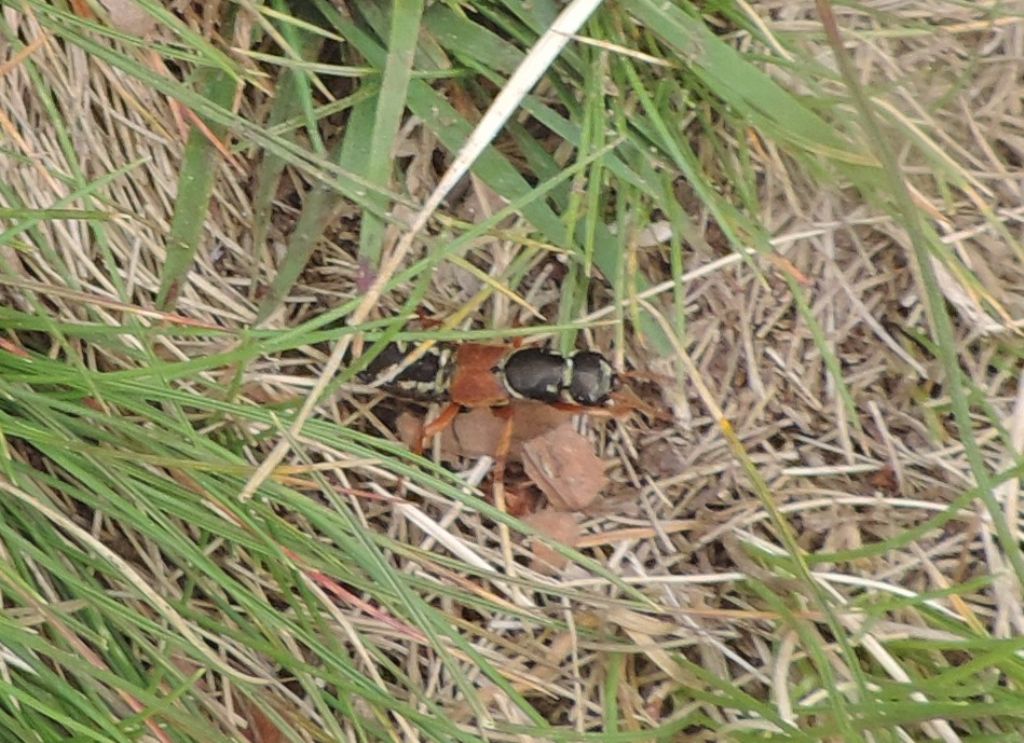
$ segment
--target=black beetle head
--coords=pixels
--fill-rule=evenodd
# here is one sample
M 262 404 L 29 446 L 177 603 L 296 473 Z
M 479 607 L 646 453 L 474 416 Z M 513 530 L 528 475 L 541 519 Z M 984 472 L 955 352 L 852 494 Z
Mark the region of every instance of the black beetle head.
M 602 355 L 594 352 L 582 351 L 571 356 L 571 374 L 568 390 L 569 396 L 575 403 L 585 406 L 598 406 L 607 402 L 612 392 L 618 389 L 620 382 L 611 365 Z

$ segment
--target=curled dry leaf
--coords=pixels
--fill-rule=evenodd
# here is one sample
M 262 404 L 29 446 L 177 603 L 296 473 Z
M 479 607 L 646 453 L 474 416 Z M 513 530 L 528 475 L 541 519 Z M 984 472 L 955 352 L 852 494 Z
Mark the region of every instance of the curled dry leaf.
M 240 711 L 247 721 L 247 728 L 243 733 L 245 740 L 251 743 L 276 743 L 285 741 L 285 735 L 277 726 L 268 714 L 264 712 L 256 702 L 240 695 L 237 703 Z
M 395 423 L 396 434 L 399 440 L 408 448 L 413 449 L 418 445 L 419 441 L 423 434 L 423 422 L 422 417 L 411 412 L 407 411 L 402 411 L 398 416 Z
M 519 483 L 514 486 L 506 482 L 504 493 L 505 512 L 520 519 L 536 512 L 542 500 L 542 496 L 537 489 L 528 483 L 524 482 Z
M 898 478 L 894 467 L 890 464 L 886 464 L 880 469 L 876 471 L 867 478 L 868 484 L 873 488 L 884 492 L 891 495 L 898 494 L 900 488 Z
M 3 338 L 0 338 L 0 349 L 8 352 L 21 358 L 30 359 L 30 354 L 19 346 Z
M 686 463 L 678 447 L 669 441 L 663 440 L 656 440 L 640 448 L 639 466 L 642 471 L 656 479 L 660 479 L 680 475 L 685 469 Z
M 579 525 L 574 514 L 555 510 L 549 507 L 523 518 L 523 522 L 552 540 L 570 547 L 577 545 L 580 534 Z M 532 539 L 530 546 L 533 556 L 531 568 L 544 574 L 553 574 L 565 567 L 568 559 L 538 539 Z
M 525 442 L 523 446 L 523 465 L 527 474 L 547 496 L 553 509 L 564 511 L 578 511 L 584 509 L 596 499 L 607 483 L 603 463 L 594 453 L 590 442 L 566 423 L 538 437 Z
M 506 421 L 498 416 L 489 408 L 477 408 L 458 415 L 450 426 L 441 433 L 441 449 L 443 458 L 494 456 L 496 452 Z

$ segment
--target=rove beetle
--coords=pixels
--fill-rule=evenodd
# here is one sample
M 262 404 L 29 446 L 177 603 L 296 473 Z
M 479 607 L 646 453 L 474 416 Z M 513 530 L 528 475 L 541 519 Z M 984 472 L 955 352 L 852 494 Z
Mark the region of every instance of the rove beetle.
M 399 368 L 392 378 L 380 384 L 381 388 L 400 396 L 418 400 L 448 400 L 464 407 L 496 407 L 516 399 L 590 407 L 604 406 L 621 383 L 609 362 L 599 353 L 584 351 L 565 356 L 533 347 L 510 350 L 510 346 L 464 343 L 459 345 L 439 344 L 410 364 Z M 395 342 L 387 345 L 359 375 L 364 382 L 372 383 L 399 365 L 411 350 L 410 343 Z
M 503 423 L 493 451 L 494 463 L 493 483 L 496 502 L 503 505 L 505 465 L 513 442 L 514 402 L 533 401 L 569 412 L 594 413 L 618 417 L 637 408 L 619 393 L 622 381 L 607 359 L 597 352 L 582 351 L 566 356 L 536 348 L 466 342 L 458 344 L 442 343 L 430 347 L 419 358 L 406 362 L 415 344 L 394 342 L 387 345 L 358 376 L 362 380 L 400 397 L 422 401 L 448 401 L 442 411 L 423 426 L 411 447 L 415 453 L 422 453 L 434 437 L 451 425 L 463 410 L 487 408 Z
M 510 418 L 507 408 L 514 400 L 530 400 L 583 412 L 605 409 L 620 386 L 620 379 L 606 358 L 597 352 L 582 351 L 566 356 L 539 349 L 476 343 L 436 344 L 419 358 L 403 367 L 401 363 L 411 351 L 413 343 L 395 342 L 387 345 L 359 376 L 364 382 L 373 383 L 390 374 L 379 386 L 397 396 L 423 401 L 448 401 L 448 406 L 425 426 L 418 450 L 422 451 L 431 438 L 449 426 L 462 409 L 494 408 L 497 415 Z M 503 447 L 506 452 L 511 432 L 507 430 Z

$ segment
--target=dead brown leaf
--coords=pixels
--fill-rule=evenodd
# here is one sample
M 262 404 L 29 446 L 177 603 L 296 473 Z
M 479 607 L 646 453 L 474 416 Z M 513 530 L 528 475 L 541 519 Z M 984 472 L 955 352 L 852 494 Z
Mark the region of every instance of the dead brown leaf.
M 239 708 L 249 725 L 244 733 L 246 740 L 252 743 L 277 743 L 285 740 L 284 734 L 267 714 L 254 701 L 240 696 L 238 702 Z
M 537 489 L 528 483 L 523 482 L 515 485 L 505 484 L 504 500 L 506 513 L 517 518 L 523 518 L 536 512 L 543 498 Z
M 442 432 L 441 437 L 442 458 L 449 459 L 460 457 L 469 457 L 494 456 L 506 421 L 494 414 L 492 409 L 484 407 L 470 410 L 457 416 L 451 425 Z
M 452 424 L 441 432 L 441 458 L 449 461 L 458 457 L 495 456 L 506 421 L 495 409 L 483 407 L 469 410 L 458 415 Z M 512 439 L 507 460 L 514 462 L 521 461 L 524 442 L 537 437 L 564 423 L 571 417 L 572 413 L 539 403 L 529 402 L 517 402 L 512 408 Z M 411 413 L 404 412 L 397 418 L 396 431 L 400 440 L 411 448 L 422 434 L 422 418 Z
M 523 462 L 526 473 L 547 496 L 552 507 L 562 511 L 579 511 L 591 504 L 607 484 L 603 462 L 594 454 L 591 442 L 574 430 L 570 424 L 566 423 L 528 442 L 523 445 Z
M 880 469 L 870 475 L 867 479 L 868 484 L 874 488 L 889 494 L 898 494 L 899 490 L 899 482 L 894 467 L 890 464 L 886 464 Z
M 422 417 L 411 412 L 407 411 L 402 411 L 398 416 L 395 423 L 395 432 L 398 438 L 404 445 L 410 449 L 414 449 L 418 446 L 423 434 L 423 421 Z

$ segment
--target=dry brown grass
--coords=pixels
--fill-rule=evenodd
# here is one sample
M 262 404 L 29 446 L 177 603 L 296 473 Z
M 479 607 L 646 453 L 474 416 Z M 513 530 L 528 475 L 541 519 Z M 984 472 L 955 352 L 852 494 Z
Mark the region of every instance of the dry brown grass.
M 981 501 L 961 498 L 977 482 L 950 411 L 949 382 L 927 346 L 928 312 L 906 225 L 856 192 L 801 169 L 766 137 L 750 132 L 762 222 L 773 239 L 776 260 L 741 257 L 692 193 L 680 192 L 697 227 L 685 253 L 685 353 L 697 375 L 663 391 L 677 419 L 673 426 L 639 417 L 592 432 L 614 483 L 606 504 L 588 515 L 581 550 L 654 603 L 646 616 L 606 579 L 574 565 L 552 582 L 507 562 L 509 537 L 493 522 L 412 483 L 410 502 L 395 507 L 352 498 L 371 528 L 418 547 L 493 566 L 473 587 L 493 601 L 520 603 L 514 612 L 460 608 L 465 636 L 556 724 L 594 730 L 615 652 L 625 653 L 619 712 L 639 726 L 698 708 L 726 732 L 763 724 L 700 697 L 671 704 L 681 688 L 710 689 L 679 658 L 774 706 L 782 720 L 798 720 L 795 708 L 821 698 L 821 686 L 803 687 L 808 642 L 826 649 L 839 688 L 865 670 L 900 682 L 923 669 L 888 646 L 893 639 L 955 640 L 946 623 L 998 638 L 1024 636 L 1020 588 Z M 929 215 L 955 261 L 933 264 L 955 322 L 956 352 L 974 404 L 974 436 L 991 473 L 1015 467 L 1024 436 L 1024 385 L 1020 381 L 1018 328 L 1024 317 L 1024 265 L 1020 248 L 1024 125 L 1020 92 L 1024 3 L 874 3 L 878 16 L 846 10 L 840 19 L 849 54 L 874 104 L 890 117 L 887 131 L 920 211 Z M 5 206 L 98 208 L 114 216 L 98 233 L 88 221 L 42 218 L 32 226 L 31 241 L 0 244 L 2 297 L 13 307 L 70 322 L 88 319 L 116 326 L 155 307 L 184 145 L 165 96 L 91 55 L 57 43 L 31 16 L 7 9 L 4 17 L 31 46 L 21 58 L 9 48 L 0 60 L 0 119 Z M 230 331 L 246 329 L 257 313 L 255 288 L 273 277 L 296 213 L 293 181 L 285 182 L 267 251 L 252 249 L 248 190 L 255 160 L 240 152 L 237 169 L 222 162 L 203 244 L 173 312 Z M 357 296 L 359 268 L 353 255 L 359 212 L 350 208 L 333 222 L 285 306 L 264 327 L 289 328 Z M 814 574 L 865 668 L 851 669 L 807 585 L 768 564 L 783 542 L 749 472 L 724 435 L 709 400 L 720 409 L 807 556 L 889 543 L 889 548 L 825 563 Z M 778 44 L 779 55 L 835 66 L 811 2 L 751 2 L 746 10 Z M 322 369 L 324 355 L 309 348 L 256 360 L 244 370 L 243 399 L 251 404 L 303 398 Z M 436 140 L 410 125 L 397 149 L 408 157 L 398 190 L 421 203 L 437 183 Z M 392 492 L 394 480 L 377 468 L 303 441 L 292 442 L 288 462 L 333 461 L 330 481 Z M 481 281 L 459 265 L 445 264 L 423 304 L 437 314 L 448 315 L 481 292 Z M 473 724 L 477 714 L 434 654 L 420 668 L 433 699 L 458 723 Z M 363 396 L 346 392 L 316 408 L 316 417 L 391 436 Z M 797 277 L 840 365 L 853 410 L 847 407 L 783 274 Z M 156 354 L 184 361 L 227 350 L 235 338 L 162 336 Z M 443 214 L 474 222 L 498 208 L 494 192 L 470 180 Z M 480 247 L 496 267 L 509 264 L 528 225 L 516 218 Z M 842 83 L 774 66 L 772 74 L 788 88 L 824 102 Z M 467 672 L 496 720 L 529 722 L 496 686 Z M 634 338 L 616 351 L 637 368 L 678 373 L 686 359 L 653 357 Z M 531 318 L 497 294 L 475 316 L 480 327 L 508 326 Z M 994 491 L 1015 541 L 1019 536 L 1019 483 L 1005 477 Z M 541 270 L 524 294 L 543 315 L 556 307 L 557 283 Z M 958 741 L 966 729 L 938 718 L 908 725 L 909 736 Z M 82 348 L 82 357 L 102 370 L 129 368 L 139 360 L 101 347 Z M 30 56 L 70 128 L 59 132 L 23 62 Z M 387 623 L 349 608 L 365 633 L 387 643 Z M 654 284 L 671 277 L 652 249 L 639 255 Z M 535 585 L 565 598 L 540 610 L 530 595 Z M 904 540 L 907 531 L 946 511 L 948 522 Z M 259 120 L 261 97 L 240 100 L 241 117 Z M 399 291 L 381 298 L 379 315 L 395 312 L 405 296 Z M 179 384 L 200 392 L 219 374 L 206 372 Z M 614 332 L 601 327 L 592 334 L 598 348 L 614 346 Z M 977 580 L 983 582 L 963 593 L 918 599 Z M 118 278 L 105 274 L 103 253 L 123 269 Z M 614 644 L 581 639 L 580 629 L 616 639 Z M 247 450 L 255 466 L 271 446 L 258 444 Z M 737 48 L 760 46 L 746 34 L 731 35 Z M 422 562 L 402 557 L 396 568 L 422 571 Z M 610 293 L 591 318 L 609 318 Z M 751 583 L 776 594 L 788 617 Z M 908 30 L 941 17 L 941 30 Z M 987 21 L 981 6 L 999 11 L 996 22 Z M 387 652 L 412 656 L 414 643 Z

